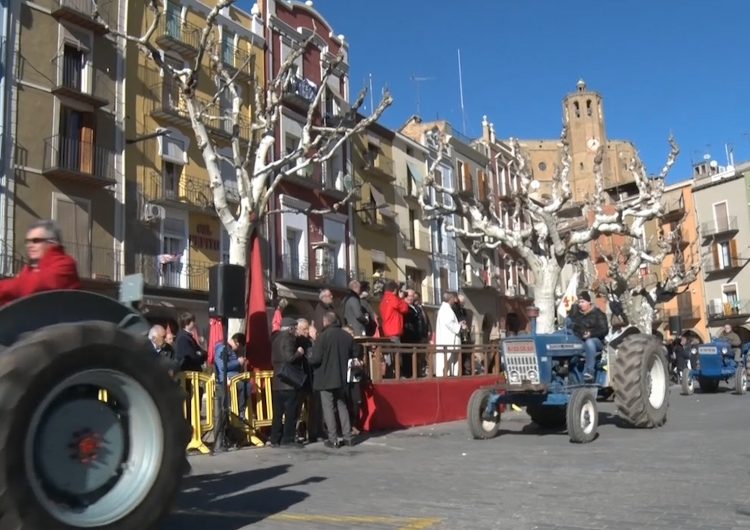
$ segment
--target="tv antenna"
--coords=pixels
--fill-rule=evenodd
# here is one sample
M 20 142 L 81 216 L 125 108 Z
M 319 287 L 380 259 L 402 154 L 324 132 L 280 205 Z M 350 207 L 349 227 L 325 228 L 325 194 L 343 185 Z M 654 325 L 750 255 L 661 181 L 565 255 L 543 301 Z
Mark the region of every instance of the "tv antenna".
M 433 77 L 417 76 L 413 73 L 410 79 L 415 82 L 416 96 L 416 115 L 421 117 L 420 110 L 421 112 L 420 103 L 421 103 L 420 96 L 420 83 L 427 81 L 435 80 L 437 78 Z

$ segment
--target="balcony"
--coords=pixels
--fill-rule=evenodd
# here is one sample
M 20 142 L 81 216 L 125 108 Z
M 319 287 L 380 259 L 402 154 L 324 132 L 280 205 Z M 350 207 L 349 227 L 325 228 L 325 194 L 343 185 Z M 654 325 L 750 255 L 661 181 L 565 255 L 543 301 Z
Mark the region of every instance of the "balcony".
M 156 44 L 162 49 L 175 52 L 185 58 L 197 56 L 198 50 L 200 45 L 201 29 L 189 23 L 182 21 L 180 15 L 172 13 L 168 13 L 163 16 L 158 25 L 154 34 Z
M 278 274 L 278 279 L 288 281 L 312 282 L 324 285 L 343 287 L 347 284 L 347 275 L 345 270 L 341 268 L 336 268 L 335 264 L 331 262 L 325 262 L 317 264 L 313 263 L 309 258 L 287 252 L 283 252 L 281 256 L 281 268 Z
M 114 166 L 114 152 L 98 145 L 94 142 L 85 142 L 81 140 L 58 135 L 44 139 L 44 156 L 42 172 L 45 176 L 83 182 L 103 187 L 109 186 L 115 183 Z
M 699 320 L 701 317 L 701 306 L 695 306 L 679 305 L 679 303 L 677 308 L 665 308 L 661 311 L 663 320 L 665 320 L 671 317 L 679 316 L 684 320 Z
M 712 303 L 706 306 L 707 314 L 710 322 L 714 322 L 722 320 L 737 318 L 747 318 L 750 314 L 750 300 L 744 299 L 735 299 L 737 300 L 723 302 L 719 299 L 716 303 Z
M 137 271 L 143 274 L 145 283 L 158 287 L 199 291 L 209 291 L 208 269 L 217 263 L 204 261 L 192 260 L 185 264 L 177 257 L 164 255 L 158 256 L 142 254 L 138 256 Z
M 338 171 L 334 172 L 327 164 L 323 171 L 322 192 L 342 199 L 352 190 L 352 180 L 350 176 L 345 175 L 343 171 Z
M 237 74 L 238 78 L 246 80 L 250 80 L 254 77 L 255 65 L 255 55 L 247 51 L 225 42 L 222 47 L 221 56 L 222 63 L 232 72 Z
M 85 59 L 82 53 L 69 53 L 65 52 L 61 57 L 62 63 L 62 83 L 53 88 L 51 92 L 59 97 L 64 97 L 75 100 L 93 107 L 98 108 L 105 106 L 109 101 L 86 91 L 83 80 L 85 75 L 83 62 Z
M 720 235 L 730 235 L 738 232 L 738 224 L 736 216 L 730 216 L 726 219 L 721 221 L 709 222 L 701 224 L 701 233 L 704 238 L 714 237 Z
M 383 212 L 370 203 L 357 210 L 361 223 L 369 229 L 380 231 L 391 231 L 396 232 L 398 228 L 393 217 Z
M 95 246 L 88 244 L 66 242 L 62 242 L 67 253 L 76 259 L 77 263 L 78 273 L 81 278 L 101 281 L 116 282 L 121 280 L 120 273 L 120 266 L 121 262 L 119 254 L 115 251 L 113 246 L 105 247 Z
M 163 175 L 154 172 L 144 185 L 144 194 L 147 201 L 168 206 L 181 206 L 201 210 L 214 210 L 213 195 L 207 178 L 199 178 L 191 176 L 183 176 L 175 186 L 170 186 Z
M 167 79 L 151 87 L 150 114 L 156 119 L 182 128 L 193 128 L 187 104 L 182 95 L 178 84 L 174 81 Z M 209 116 L 202 119 L 214 138 L 219 137 L 229 140 L 233 135 L 233 126 L 229 118 L 220 118 L 221 111 L 215 102 L 207 112 Z M 243 142 L 249 142 L 252 136 L 251 124 L 245 119 L 240 117 L 238 136 Z M 210 103 L 208 99 L 195 98 L 196 105 L 198 110 L 206 108 Z
M 749 259 L 741 256 L 734 256 L 730 258 L 729 263 L 725 264 L 720 264 L 711 260 L 702 264 L 702 269 L 706 275 L 710 275 L 729 274 L 737 271 L 746 265 Z
M 390 181 L 395 180 L 393 169 L 393 159 L 382 153 L 375 153 L 370 151 L 363 154 L 364 161 L 363 168 L 364 169 L 374 176 L 378 176 Z
M 428 231 L 418 231 L 414 233 L 402 233 L 404 240 L 404 244 L 407 249 L 411 251 L 419 251 L 429 253 L 431 252 L 430 235 Z
M 305 108 L 313 102 L 317 94 L 318 88 L 316 84 L 306 78 L 294 75 L 285 87 L 282 98 L 285 102 L 297 105 Z
M 101 35 L 107 32 L 107 27 L 102 21 L 94 17 L 94 7 L 95 3 L 90 0 L 56 0 L 55 5 L 52 9 L 51 14 L 58 22 L 65 21 L 72 23 L 78 26 L 89 30 L 98 35 Z
M 681 194 L 678 198 L 670 200 L 665 203 L 664 214 L 662 217 L 662 223 L 666 223 L 678 221 L 685 215 L 686 210 L 683 196 Z

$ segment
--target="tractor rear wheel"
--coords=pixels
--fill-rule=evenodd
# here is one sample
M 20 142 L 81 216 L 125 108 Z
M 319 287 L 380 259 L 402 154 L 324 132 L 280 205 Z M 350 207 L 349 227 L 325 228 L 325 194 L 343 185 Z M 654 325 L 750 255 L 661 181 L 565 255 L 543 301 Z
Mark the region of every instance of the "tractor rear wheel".
M 565 427 L 566 423 L 566 406 L 560 406 L 528 405 L 526 411 L 532 421 L 542 428 L 555 429 L 560 429 Z
M 492 411 L 492 417 L 485 417 L 487 405 L 492 394 L 492 389 L 481 388 L 474 391 L 471 396 L 467 408 L 467 420 L 470 432 L 474 439 L 487 439 L 494 438 L 498 434 L 500 425 L 501 415 L 499 407 Z
M 572 394 L 566 410 L 566 419 L 568 432 L 571 442 L 576 443 L 588 443 L 594 440 L 597 436 L 598 422 L 598 411 L 595 393 L 588 389 L 577 389 Z
M 635 427 L 642 428 L 652 428 L 660 426 L 666 422 L 669 397 L 668 363 L 663 346 L 654 336 L 642 334 L 628 336 L 619 347 L 616 354 L 613 378 L 617 408 L 624 419 Z
M 163 361 L 152 352 L 146 339 L 127 332 L 108 322 L 83 322 L 72 324 L 56 324 L 26 335 L 0 354 L 0 470 L 0 527 L 21 530 L 52 528 L 61 530 L 86 529 L 126 530 L 135 528 L 152 529 L 169 512 L 184 473 L 189 467 L 186 461 L 186 449 L 191 430 L 183 415 L 184 393 L 170 377 Z

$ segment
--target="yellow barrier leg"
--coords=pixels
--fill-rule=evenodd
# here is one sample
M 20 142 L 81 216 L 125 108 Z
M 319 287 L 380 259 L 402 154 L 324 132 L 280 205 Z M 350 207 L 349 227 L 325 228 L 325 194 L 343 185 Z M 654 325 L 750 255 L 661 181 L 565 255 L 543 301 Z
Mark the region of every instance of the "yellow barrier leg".
M 193 374 L 189 374 L 189 380 L 191 385 L 190 404 L 191 414 L 192 436 L 187 448 L 189 450 L 196 450 L 203 454 L 207 454 L 211 451 L 204 443 L 202 439 L 202 425 L 200 413 L 201 413 L 200 390 L 199 379 Z

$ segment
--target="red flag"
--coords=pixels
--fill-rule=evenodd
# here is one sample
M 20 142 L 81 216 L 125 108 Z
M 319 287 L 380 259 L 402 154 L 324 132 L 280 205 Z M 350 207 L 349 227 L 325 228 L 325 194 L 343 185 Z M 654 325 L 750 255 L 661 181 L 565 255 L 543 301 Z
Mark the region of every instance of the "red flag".
M 251 369 L 266 370 L 272 370 L 271 355 L 271 343 L 269 334 L 265 295 L 265 279 L 259 238 L 255 232 L 251 237 L 249 264 L 249 282 L 247 304 L 248 308 L 246 328 L 247 348 L 247 356 Z
M 212 365 L 214 362 L 216 346 L 225 340 L 223 336 L 224 332 L 221 318 L 214 317 L 209 320 L 209 332 L 208 355 L 208 363 Z

